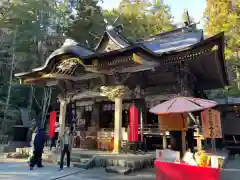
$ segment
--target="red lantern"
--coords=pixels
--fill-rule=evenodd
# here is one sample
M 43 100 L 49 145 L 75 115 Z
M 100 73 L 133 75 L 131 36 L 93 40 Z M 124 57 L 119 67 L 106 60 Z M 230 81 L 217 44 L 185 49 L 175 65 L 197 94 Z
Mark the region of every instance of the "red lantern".
M 49 127 L 49 137 L 54 137 L 56 125 L 55 126 L 56 122 L 57 114 L 54 110 L 53 112 L 50 112 L 50 116 Z
M 129 125 L 130 125 L 129 128 L 129 142 L 134 142 L 138 141 L 138 126 L 139 112 L 135 105 L 133 103 L 129 110 L 129 117 L 130 115 L 129 120 L 130 120 Z

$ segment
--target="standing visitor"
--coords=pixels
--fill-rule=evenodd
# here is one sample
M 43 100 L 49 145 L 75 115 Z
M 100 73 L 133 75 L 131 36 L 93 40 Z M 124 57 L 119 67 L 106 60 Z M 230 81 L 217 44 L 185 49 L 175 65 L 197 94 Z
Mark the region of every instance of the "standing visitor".
M 73 136 L 70 130 L 70 128 L 66 127 L 64 131 L 64 133 L 60 138 L 60 148 L 61 152 L 60 163 L 60 170 L 64 169 L 63 168 L 64 160 L 65 153 L 67 156 L 67 167 L 70 167 L 70 154 L 72 149 L 73 141 Z
M 43 167 L 42 162 L 42 155 L 44 147 L 44 146 L 46 139 L 46 135 L 44 129 L 40 128 L 39 127 L 38 131 L 33 140 L 33 154 L 30 160 L 30 170 L 33 170 L 33 168 L 37 163 L 37 167 L 41 168 Z M 33 135 L 34 137 L 34 134 Z
M 34 140 L 36 135 L 38 131 L 38 128 L 37 127 L 33 128 L 33 130 L 31 136 L 30 144 L 31 148 L 30 155 L 28 161 L 30 165 L 30 162 L 33 156 L 34 148 Z
M 39 128 L 35 127 L 32 133 L 30 145 L 32 148 L 32 152 L 34 149 L 34 143 L 33 143 L 36 135 L 38 131 L 38 129 Z

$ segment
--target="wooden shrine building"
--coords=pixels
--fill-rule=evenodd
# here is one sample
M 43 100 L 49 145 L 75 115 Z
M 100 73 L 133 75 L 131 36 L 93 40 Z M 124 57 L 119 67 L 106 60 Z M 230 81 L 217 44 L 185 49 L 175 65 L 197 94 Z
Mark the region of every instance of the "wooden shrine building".
M 108 25 L 99 43 L 96 48 L 90 50 L 82 47 L 73 40 L 66 40 L 62 47 L 54 51 L 47 59 L 44 65 L 29 72 L 18 73 L 14 75 L 24 84 L 34 84 L 40 86 L 58 87 L 60 91 L 59 98 L 60 106 L 59 125 L 61 133 L 65 125 L 66 109 L 68 103 L 75 102 L 76 110 L 76 117 L 78 124 L 82 123 L 83 112 L 85 115 L 84 122 L 88 121 L 88 135 L 101 132 L 110 129 L 108 137 L 114 136 L 114 150 L 119 152 L 121 140 L 125 138 L 124 132 L 126 132 L 123 127 L 127 128 L 127 117 L 126 112 L 133 101 L 141 106 L 143 110 L 143 122 L 144 126 L 152 121 L 147 109 L 158 103 L 178 94 L 186 96 L 205 97 L 204 90 L 221 88 L 228 84 L 227 76 L 224 59 L 224 34 L 222 33 L 204 40 L 203 31 L 196 28 L 196 23 L 188 26 L 176 29 L 140 40 L 133 42 L 129 40 L 121 35 L 121 26 L 115 27 Z M 114 115 L 108 112 L 114 110 Z

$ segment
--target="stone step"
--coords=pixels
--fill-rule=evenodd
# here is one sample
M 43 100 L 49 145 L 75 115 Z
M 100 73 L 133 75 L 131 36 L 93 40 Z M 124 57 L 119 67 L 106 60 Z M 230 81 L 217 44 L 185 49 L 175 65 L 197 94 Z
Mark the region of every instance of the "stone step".
M 71 157 L 71 163 L 73 166 L 74 167 L 85 169 L 87 169 L 91 168 L 95 166 L 94 159 L 95 158 L 81 158 Z M 66 165 L 66 158 L 64 161 L 64 165 Z M 60 161 L 58 161 L 58 164 L 60 164 Z
M 82 158 L 74 157 L 69 158 L 71 159 L 71 162 L 86 163 L 92 159 L 93 158 Z
M 146 158 L 130 159 L 132 158 L 124 159 L 113 159 L 100 157 L 96 157 L 95 160 L 95 165 L 98 167 L 116 166 L 129 167 L 134 166 L 138 166 L 138 164 L 141 164 L 141 167 L 149 167 L 153 166 L 153 165 L 155 158 Z
M 105 171 L 109 173 L 113 173 L 118 174 L 126 175 L 132 172 L 132 169 L 126 167 L 116 166 L 109 166 L 105 168 Z
M 72 155 L 73 157 L 82 158 L 92 158 L 93 156 L 94 155 L 86 154 L 82 154 L 74 153 L 73 151 Z

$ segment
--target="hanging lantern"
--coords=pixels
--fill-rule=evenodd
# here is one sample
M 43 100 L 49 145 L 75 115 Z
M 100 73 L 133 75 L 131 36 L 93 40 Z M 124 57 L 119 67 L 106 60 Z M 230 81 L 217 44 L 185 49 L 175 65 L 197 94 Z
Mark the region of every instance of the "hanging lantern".
M 49 137 L 54 137 L 55 132 L 56 124 L 57 113 L 54 111 L 52 112 L 50 112 L 49 128 Z
M 133 103 L 129 110 L 129 117 L 130 115 L 129 120 L 130 120 L 129 125 L 130 125 L 129 128 L 129 142 L 134 142 L 138 141 L 138 124 L 139 116 L 139 112 L 137 108 Z

